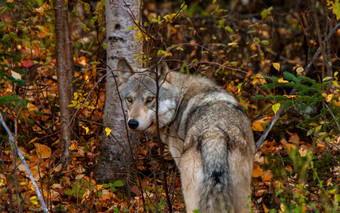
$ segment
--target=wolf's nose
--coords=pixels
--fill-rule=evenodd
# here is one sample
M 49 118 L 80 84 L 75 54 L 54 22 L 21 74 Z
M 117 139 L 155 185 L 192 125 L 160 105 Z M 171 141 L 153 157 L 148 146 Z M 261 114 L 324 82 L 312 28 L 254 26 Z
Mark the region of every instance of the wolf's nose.
M 128 121 L 128 125 L 131 129 L 135 129 L 139 126 L 139 122 L 136 120 L 132 119 Z

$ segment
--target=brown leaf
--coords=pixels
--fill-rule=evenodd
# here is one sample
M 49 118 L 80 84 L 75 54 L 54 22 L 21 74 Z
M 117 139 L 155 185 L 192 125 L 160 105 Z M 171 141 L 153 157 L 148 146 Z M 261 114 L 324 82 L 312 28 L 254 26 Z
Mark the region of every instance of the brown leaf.
M 293 133 L 287 132 L 290 136 L 289 140 L 287 141 L 294 144 L 299 144 L 300 140 L 298 134 L 297 133 Z

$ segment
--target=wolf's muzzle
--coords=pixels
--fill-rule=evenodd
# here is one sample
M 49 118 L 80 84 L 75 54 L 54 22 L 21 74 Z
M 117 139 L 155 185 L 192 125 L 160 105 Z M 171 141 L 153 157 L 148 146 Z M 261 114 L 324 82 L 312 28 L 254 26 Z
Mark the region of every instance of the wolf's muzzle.
M 128 121 L 128 126 L 132 129 L 137 129 L 139 125 L 139 122 L 137 120 L 133 119 L 132 119 Z

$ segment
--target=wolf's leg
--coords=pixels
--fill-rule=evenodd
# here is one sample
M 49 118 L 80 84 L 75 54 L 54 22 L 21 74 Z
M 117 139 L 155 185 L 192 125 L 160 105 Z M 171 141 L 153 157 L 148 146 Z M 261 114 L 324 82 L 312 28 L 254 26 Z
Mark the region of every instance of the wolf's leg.
M 183 193 L 187 211 L 187 213 L 192 213 L 194 210 L 199 209 L 200 200 L 202 192 L 201 192 L 203 181 L 203 172 L 201 156 L 200 152 L 196 148 L 192 147 L 185 151 L 182 155 L 178 162 L 179 167 L 181 175 L 181 181 Z
M 229 153 L 228 159 L 230 168 L 230 172 L 233 182 L 232 181 L 233 195 L 233 204 L 235 211 L 240 213 L 247 212 L 251 212 L 251 201 L 250 197 L 251 193 L 251 188 L 250 188 L 252 172 L 253 165 L 252 164 L 252 156 L 245 156 L 238 148 Z

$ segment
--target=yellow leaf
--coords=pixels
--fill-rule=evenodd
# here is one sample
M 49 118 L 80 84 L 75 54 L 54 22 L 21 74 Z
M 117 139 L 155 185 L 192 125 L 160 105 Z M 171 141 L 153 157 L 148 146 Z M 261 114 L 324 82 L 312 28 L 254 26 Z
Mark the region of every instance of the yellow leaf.
M 325 102 L 330 102 L 332 99 L 334 95 L 335 94 L 331 94 L 327 95 L 327 96 L 325 100 L 327 101 Z
M 284 95 L 284 97 L 291 98 L 297 98 L 297 95 Z
M 286 212 L 285 209 L 286 211 L 286 207 L 282 202 L 280 205 L 280 210 L 281 208 L 282 212 Z
M 335 105 L 340 107 L 340 97 L 336 98 L 338 99 L 333 99 L 332 103 Z
M 36 8 L 35 11 L 41 14 L 44 12 L 44 8 L 42 7 L 38 8 Z
M 38 203 L 38 201 L 37 196 L 34 196 L 30 197 L 30 200 L 32 204 L 37 205 Z
M 262 125 L 263 122 L 261 120 L 257 120 L 253 122 L 252 123 L 252 129 L 255 131 L 259 131 L 260 132 L 264 131 L 264 127 Z
M 86 135 L 89 131 L 89 128 L 84 126 L 81 127 L 84 129 L 85 129 L 85 130 Z
M 304 68 L 300 66 L 299 67 L 298 66 L 296 70 L 297 74 L 298 75 L 302 75 L 304 71 Z
M 107 127 L 105 128 L 106 136 L 110 135 L 110 134 L 112 130 L 109 128 Z
M 36 152 L 39 157 L 45 159 L 45 158 L 49 158 L 51 154 L 51 148 L 45 145 L 37 143 L 34 143 L 34 144 L 36 148 Z
M 277 103 L 273 105 L 272 108 L 272 109 L 274 112 L 276 114 L 278 110 L 279 110 L 281 105 L 279 104 L 281 103 Z
M 326 183 L 327 186 L 330 186 L 332 182 L 332 178 L 329 178 Z
M 7 0 L 7 3 L 11 3 L 15 0 Z
M 232 42 L 227 44 L 229 46 L 234 46 L 238 44 L 237 42 Z
M 83 195 L 81 202 L 82 203 L 84 203 L 89 197 L 91 193 L 92 192 L 88 189 L 86 189 L 86 191 Z
M 103 185 L 99 185 L 101 184 L 97 185 L 96 184 L 97 188 L 98 192 L 99 190 L 103 189 Z
M 272 64 L 274 68 L 278 71 L 280 71 L 280 63 L 274 63 Z
M 251 83 L 254 85 L 256 85 L 258 83 L 263 84 L 267 83 L 265 79 L 261 73 L 257 73 L 259 74 L 256 74 L 255 79 L 253 79 Z
M 335 194 L 337 190 L 337 188 L 334 188 L 327 191 L 331 194 Z
M 289 81 L 282 79 L 284 78 L 279 78 L 278 81 L 278 83 L 288 83 Z

